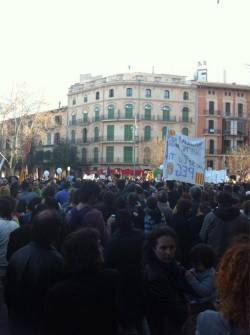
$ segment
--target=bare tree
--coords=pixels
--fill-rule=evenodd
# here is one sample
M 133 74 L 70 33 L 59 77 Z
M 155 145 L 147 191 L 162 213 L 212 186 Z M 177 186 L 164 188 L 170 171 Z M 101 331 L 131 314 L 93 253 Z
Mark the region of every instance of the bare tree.
M 245 180 L 248 174 L 250 174 L 250 147 L 246 145 L 242 147 L 240 147 L 236 150 L 232 152 L 232 154 L 227 157 L 227 165 L 229 169 L 231 175 L 239 175 L 241 180 Z
M 153 168 L 159 167 L 163 162 L 164 153 L 165 149 L 166 141 L 157 138 L 153 138 L 151 141 L 147 142 L 143 142 L 140 147 L 141 147 L 141 153 L 143 157 L 144 164 L 148 164 L 149 165 Z
M 4 154 L 7 159 L 7 163 L 10 174 L 14 174 L 17 165 L 25 165 L 29 153 L 31 148 L 32 141 L 38 141 L 44 134 L 44 126 L 48 118 L 47 113 L 43 113 L 41 112 L 45 105 L 44 99 L 39 99 L 32 95 L 28 94 L 24 85 L 22 85 L 13 89 L 9 97 L 1 104 L 0 127 L 0 133 L 1 137 L 0 144 L 0 151 Z

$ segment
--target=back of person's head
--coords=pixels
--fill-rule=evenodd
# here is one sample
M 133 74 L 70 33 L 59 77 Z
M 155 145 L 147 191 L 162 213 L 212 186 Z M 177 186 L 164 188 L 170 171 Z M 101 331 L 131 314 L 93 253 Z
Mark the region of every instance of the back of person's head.
M 121 196 L 117 198 L 116 201 L 116 208 L 119 209 L 123 209 L 127 207 L 127 201 L 123 196 L 122 198 Z
M 191 200 L 187 199 L 182 197 L 183 198 L 181 198 L 177 201 L 176 210 L 177 208 L 177 213 L 182 215 L 186 216 L 191 213 L 192 204 Z
M 133 217 L 129 210 L 127 209 L 122 209 L 117 211 L 116 220 L 116 222 L 120 230 L 120 231 L 125 232 L 130 231 L 133 227 Z
M 46 186 L 46 189 L 45 187 L 42 194 L 44 198 L 47 197 L 54 197 L 55 193 L 55 186 L 54 186 L 48 185 L 50 186 Z
M 250 247 L 249 243 L 235 243 L 231 248 L 226 251 L 221 260 L 218 271 L 217 278 L 217 284 L 220 301 L 219 309 L 225 318 L 237 326 L 244 329 L 248 329 L 249 325 L 249 315 L 250 311 L 249 307 L 250 297 L 249 283 L 250 265 Z
M 9 197 L 1 197 L 0 200 L 0 217 L 4 219 L 10 220 L 11 219 L 12 209 L 12 205 L 11 198 Z
M 119 191 L 123 191 L 125 187 L 125 180 L 123 179 L 119 179 L 116 181 L 116 185 Z
M 158 208 L 157 207 L 157 199 L 154 197 L 150 196 L 150 198 L 149 196 L 146 202 L 148 208 L 153 210 L 154 209 Z
M 115 202 L 115 194 L 113 192 L 109 191 L 104 191 L 103 194 L 103 201 L 105 205 L 109 206 L 113 206 Z
M 228 184 L 225 184 L 223 187 L 223 192 L 230 194 L 232 194 L 232 186 Z
M 38 205 L 41 203 L 41 198 L 37 197 L 35 198 L 34 198 L 29 202 L 27 206 L 28 210 L 32 212 L 36 207 Z
M 201 188 L 198 186 L 195 185 L 193 186 L 189 189 L 189 193 L 190 193 L 192 199 L 196 201 L 200 201 L 201 200 L 202 192 Z
M 21 189 L 24 191 L 28 191 L 30 187 L 29 183 L 25 180 L 21 183 Z
M 65 261 L 67 271 L 74 273 L 90 273 L 98 271 L 101 267 L 103 263 L 103 259 L 101 241 L 100 234 L 96 229 L 92 228 L 83 228 L 79 230 L 68 235 L 65 240 L 63 246 L 63 253 Z
M 158 193 L 157 197 L 158 201 L 162 203 L 167 203 L 168 199 L 168 196 L 166 191 L 162 190 Z
M 57 211 L 48 209 L 45 209 L 40 212 L 33 217 L 32 222 L 32 240 L 38 243 L 40 246 L 47 247 L 57 240 L 62 230 L 62 221 L 60 216 Z
M 167 181 L 167 186 L 169 190 L 169 191 L 173 191 L 175 189 L 175 185 L 174 181 Z
M 43 202 L 44 204 L 47 208 L 47 209 L 58 210 L 60 209 L 58 208 L 60 208 L 58 203 L 56 199 L 53 197 L 48 196 L 44 198 Z
M 233 200 L 232 195 L 226 192 L 222 192 L 218 194 L 217 198 L 218 204 L 220 207 L 227 208 L 232 206 L 233 204 Z
M 135 206 L 139 198 L 138 197 L 137 193 L 133 192 L 131 193 L 129 193 L 127 200 L 128 200 L 128 204 L 131 206 Z
M 204 215 L 208 214 L 211 210 L 212 208 L 209 202 L 205 201 L 201 201 L 203 202 L 200 202 L 199 208 L 199 212 Z
M 190 250 L 189 258 L 190 262 L 194 264 L 198 264 L 200 263 L 207 269 L 208 269 L 215 266 L 216 262 L 216 257 L 215 253 L 212 248 L 208 245 L 201 243 L 196 245 Z
M 250 200 L 248 200 L 244 202 L 243 207 L 244 214 L 247 216 L 250 216 Z
M 81 203 L 85 203 L 94 204 L 97 199 L 100 192 L 100 189 L 97 183 L 93 181 L 89 180 L 83 182 L 81 187 L 80 190 L 79 199 Z

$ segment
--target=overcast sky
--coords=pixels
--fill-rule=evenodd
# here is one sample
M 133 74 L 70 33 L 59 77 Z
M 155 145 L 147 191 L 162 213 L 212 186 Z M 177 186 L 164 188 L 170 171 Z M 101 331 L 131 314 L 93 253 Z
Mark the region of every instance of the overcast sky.
M 109 75 L 128 71 L 128 65 L 131 65 L 131 71 L 151 72 L 153 65 L 155 73 L 183 74 L 192 77 L 196 69 L 198 61 L 208 61 L 208 80 L 213 81 L 223 81 L 223 69 L 227 69 L 227 81 L 250 84 L 250 72 L 245 64 L 250 63 L 250 45 L 249 41 L 250 25 L 249 17 L 250 9 L 250 0 L 220 0 L 218 5 L 216 0 L 67 0 L 0 0 L 0 35 L 1 39 L 0 64 L 0 97 L 7 97 L 11 89 L 16 83 L 26 83 L 30 91 L 45 95 L 49 107 L 57 107 L 59 101 L 66 105 L 68 87 L 78 81 L 81 73 Z

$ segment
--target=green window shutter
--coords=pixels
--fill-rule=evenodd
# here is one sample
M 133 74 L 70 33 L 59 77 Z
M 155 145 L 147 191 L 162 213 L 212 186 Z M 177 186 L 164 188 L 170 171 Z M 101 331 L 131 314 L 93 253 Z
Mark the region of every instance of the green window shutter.
M 151 106 L 145 106 L 144 113 L 145 111 L 145 120 L 151 120 Z
M 182 115 L 182 122 L 189 122 L 189 112 L 188 108 L 183 108 Z
M 97 142 L 99 141 L 99 128 L 97 127 L 95 127 L 94 132 L 94 141 Z
M 144 140 L 146 141 L 150 141 L 151 139 L 151 127 L 150 126 L 146 126 L 144 129 Z
M 113 141 L 114 139 L 114 125 L 108 125 L 107 128 L 107 140 L 109 141 Z
M 133 163 L 133 147 L 124 147 L 124 163 Z
M 99 154 L 98 148 L 94 148 L 94 163 L 98 163 L 99 157 L 98 158 Z
M 162 110 L 163 112 L 163 121 L 169 121 L 170 119 L 170 108 L 168 106 L 164 106 Z
M 133 105 L 131 104 L 127 104 L 125 107 L 125 118 L 128 119 L 132 119 L 133 117 Z
M 132 141 L 133 139 L 133 126 L 131 125 L 125 125 L 124 128 L 124 140 L 127 141 Z
M 163 127 L 162 132 L 162 139 L 165 140 L 166 139 L 167 131 L 167 127 Z
M 95 111 L 95 121 L 99 121 L 100 119 L 100 115 L 99 108 L 96 108 Z
M 182 134 L 188 136 L 189 132 L 188 128 L 183 128 L 182 130 Z
M 114 147 L 109 147 L 109 145 L 106 149 L 106 162 L 109 163 L 113 163 L 114 159 Z
M 88 122 L 88 113 L 83 113 L 83 122 L 86 123 Z
M 108 119 L 114 119 L 114 114 L 115 110 L 113 105 L 109 105 L 108 108 Z

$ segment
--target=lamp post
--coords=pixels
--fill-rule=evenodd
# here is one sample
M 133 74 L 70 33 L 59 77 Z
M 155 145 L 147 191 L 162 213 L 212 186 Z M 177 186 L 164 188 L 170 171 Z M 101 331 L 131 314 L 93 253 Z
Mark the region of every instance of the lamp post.
M 137 129 L 137 122 L 136 115 L 135 113 L 134 120 L 134 125 L 132 126 L 133 128 L 133 172 L 134 178 L 135 180 L 136 172 L 136 145 Z

